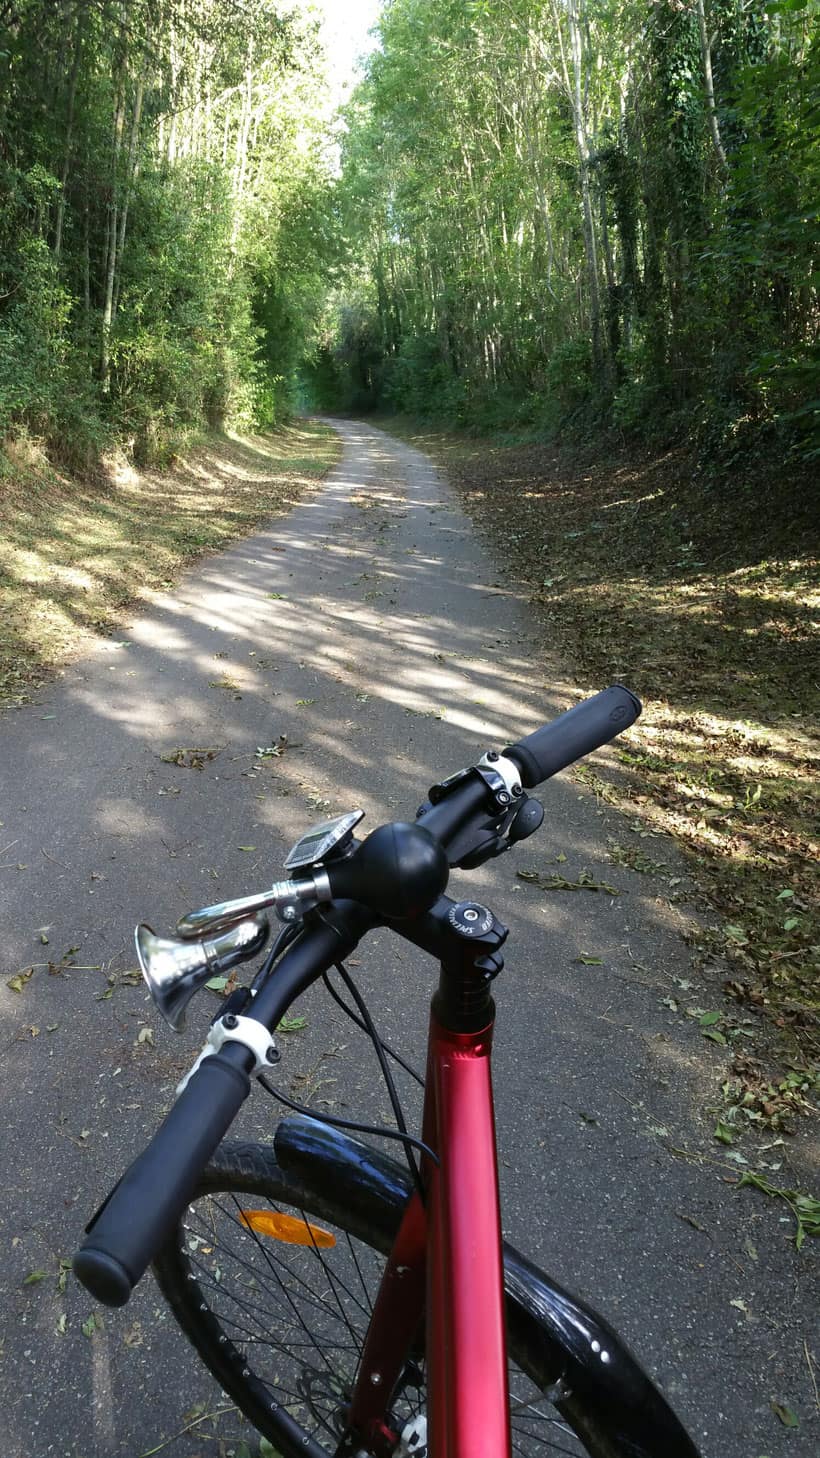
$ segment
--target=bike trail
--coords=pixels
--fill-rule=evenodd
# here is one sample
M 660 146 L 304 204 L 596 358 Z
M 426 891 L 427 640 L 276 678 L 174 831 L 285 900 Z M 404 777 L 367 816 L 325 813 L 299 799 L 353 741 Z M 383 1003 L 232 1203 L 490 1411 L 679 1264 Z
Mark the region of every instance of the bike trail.
M 150 1277 L 123 1312 L 102 1311 L 64 1271 L 86 1219 L 151 1133 L 201 1044 L 215 1003 L 207 991 L 194 1001 L 181 1038 L 162 1024 L 133 973 L 132 927 L 143 918 L 167 935 L 184 909 L 261 888 L 280 875 L 286 849 L 314 820 L 361 805 L 367 827 L 412 815 L 432 782 L 532 729 L 573 702 L 580 691 L 535 649 L 523 596 L 500 568 L 425 455 L 367 425 L 337 421 L 344 454 L 323 485 L 289 514 L 190 571 L 173 591 L 138 611 L 118 641 L 103 640 L 26 706 L 0 720 L 0 1022 L 3 1113 L 0 1296 L 3 1311 L 0 1444 L 4 1458 L 192 1458 L 255 1445 L 166 1316 Z M 453 892 L 486 900 L 512 929 L 499 984 L 496 1078 L 505 1232 L 516 1244 L 608 1315 L 663 1385 L 708 1458 L 776 1458 L 816 1453 L 810 1363 L 813 1253 L 794 1254 L 786 1208 L 728 1187 L 737 1171 L 710 1139 L 711 1121 L 701 1113 L 719 1079 L 723 1054 L 669 1007 L 703 997 L 686 946 L 685 878 L 668 843 L 642 834 L 567 773 L 540 792 L 547 809 L 543 831 L 508 856 L 452 883 Z M 282 1081 L 297 1097 L 378 1118 L 386 1110 L 376 1068 L 327 999 L 314 991 L 299 1010 L 305 1021 L 283 1037 Z M 359 950 L 354 966 L 380 1028 L 419 1058 L 434 972 L 417 951 L 377 933 Z M 240 1130 L 269 1138 L 275 1110 L 260 1094 L 241 1115 Z M 612 846 L 643 849 L 660 870 L 654 877 L 627 869 Z M 786 1427 L 771 1404 L 797 1416 L 799 1428 Z

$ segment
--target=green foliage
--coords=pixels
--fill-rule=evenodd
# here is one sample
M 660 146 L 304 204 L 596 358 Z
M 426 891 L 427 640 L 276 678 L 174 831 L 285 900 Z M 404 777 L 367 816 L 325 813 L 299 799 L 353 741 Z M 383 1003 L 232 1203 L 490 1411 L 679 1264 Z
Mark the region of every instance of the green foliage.
M 580 406 L 589 398 L 593 384 L 592 358 L 589 338 L 578 337 L 558 345 L 551 354 L 546 371 L 546 381 L 550 397 L 556 400 L 562 413 L 568 413 Z
M 170 453 L 176 433 L 226 423 L 271 425 L 288 415 L 301 341 L 312 332 L 321 303 L 331 228 L 320 215 L 331 191 L 321 141 L 325 125 L 321 85 L 310 72 L 317 57 L 314 21 L 278 0 L 252 0 L 240 7 L 214 0 L 170 0 L 158 10 L 153 0 L 21 0 L 0 40 L 0 435 L 24 429 L 44 439 L 65 458 L 84 462 L 114 435 L 126 441 L 141 459 Z
M 688 8 L 666 0 L 648 10 L 634 1 L 514 0 L 465 6 L 453 0 L 393 0 L 381 15 L 381 44 L 348 111 L 341 199 L 355 265 L 338 298 L 335 347 L 338 383 L 360 376 L 348 399 L 459 421 L 602 421 L 632 431 L 701 433 L 705 448 L 763 428 L 801 456 L 817 451 L 818 364 L 816 286 L 820 48 L 816 33 L 817 0 L 790 0 L 761 13 L 730 0 L 705 0 Z M 355 298 L 355 341 L 345 312 Z
M 429 411 L 431 401 L 436 401 L 436 412 L 447 418 L 460 419 L 459 382 L 447 368 L 442 356 L 438 340 L 434 335 L 415 334 L 403 340 L 397 354 L 389 360 L 382 392 L 387 404 L 396 410 L 416 416 L 422 416 Z

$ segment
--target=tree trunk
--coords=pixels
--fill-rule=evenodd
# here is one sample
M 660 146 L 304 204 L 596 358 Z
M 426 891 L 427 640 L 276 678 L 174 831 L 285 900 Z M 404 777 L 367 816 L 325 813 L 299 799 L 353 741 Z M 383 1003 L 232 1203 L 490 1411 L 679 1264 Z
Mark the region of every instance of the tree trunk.
M 603 376 L 604 366 L 601 332 L 601 309 L 597 251 L 589 171 L 589 151 L 585 120 L 582 33 L 583 17 L 581 8 L 584 0 L 566 0 L 573 76 L 569 76 L 562 42 L 562 57 L 567 87 L 570 96 L 577 153 L 582 210 L 582 226 L 588 285 L 591 346 L 593 370 L 598 379 Z
M 124 194 L 120 213 L 115 262 L 115 288 L 112 311 L 112 326 L 117 312 L 122 262 L 125 244 L 128 213 L 139 166 L 138 145 L 144 90 L 144 83 L 141 77 L 137 83 L 129 144 Z
M 88 156 L 86 151 L 84 190 L 83 243 L 83 303 L 87 342 L 90 343 L 91 287 L 90 241 L 90 211 L 89 178 L 90 166 Z
M 61 253 L 63 227 L 65 211 L 65 196 L 72 151 L 74 117 L 77 85 L 82 47 L 82 16 L 78 15 L 74 51 L 69 87 L 67 111 L 64 159 L 60 182 L 60 192 L 58 198 L 53 251 L 55 260 L 59 261 Z
M 124 92 L 124 74 L 120 74 L 117 86 L 114 119 L 111 176 L 111 197 L 109 207 L 109 223 L 106 255 L 104 305 L 103 310 L 101 364 L 101 387 L 104 395 L 110 392 L 110 339 L 112 326 L 114 289 L 118 239 L 119 165 L 125 109 Z
M 233 197 L 233 218 L 230 247 L 232 260 L 235 254 L 241 225 L 241 205 L 244 194 L 248 160 L 250 131 L 253 118 L 253 41 L 249 39 L 246 61 L 245 81 L 242 100 L 242 109 L 237 136 L 232 183 Z
M 707 31 L 704 4 L 704 0 L 697 0 L 697 9 L 700 37 L 700 43 L 708 118 L 713 145 L 720 164 L 720 168 L 724 181 L 728 179 L 729 171 L 728 162 L 721 138 L 715 101 L 711 57 L 711 44 Z

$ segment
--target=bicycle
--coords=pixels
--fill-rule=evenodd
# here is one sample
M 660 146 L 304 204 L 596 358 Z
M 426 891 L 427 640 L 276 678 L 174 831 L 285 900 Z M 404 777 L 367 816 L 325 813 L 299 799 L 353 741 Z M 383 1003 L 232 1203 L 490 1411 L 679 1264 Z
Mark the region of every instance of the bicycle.
M 491 986 L 502 970 L 507 928 L 478 901 L 455 902 L 445 894 L 450 868 L 473 869 L 537 831 L 544 808 L 526 792 L 633 724 L 642 707 L 631 691 L 615 684 L 508 748 L 434 785 L 412 823 L 392 823 L 357 841 L 359 810 L 312 828 L 287 855 L 290 877 L 265 891 L 183 916 L 174 939 L 158 938 L 146 924 L 136 929 L 139 961 L 160 1012 L 179 1030 L 189 1000 L 206 981 L 259 954 L 270 934 L 266 912 L 274 906 L 283 927 L 250 986 L 229 993 L 164 1123 L 91 1220 L 73 1266 L 79 1280 L 103 1304 L 123 1305 L 150 1263 L 177 1320 L 224 1391 L 285 1458 L 423 1458 L 510 1458 L 511 1453 L 588 1453 L 597 1458 L 697 1458 L 697 1449 L 666 1402 L 608 1323 L 501 1240 L 490 1064 L 495 1011 Z M 269 1083 L 278 1056 L 273 1034 L 299 994 L 320 979 L 373 1043 L 397 1121 L 393 1131 L 328 1114 L 318 1119 Z M 408 1133 L 389 1060 L 409 1066 L 379 1035 L 367 1006 L 343 961 L 375 926 L 387 927 L 439 961 L 439 979 L 431 1009 L 421 1137 Z M 289 1108 L 270 1145 L 221 1143 L 255 1078 Z M 404 1147 L 404 1165 L 364 1142 L 359 1134 L 388 1134 Z M 329 977 L 336 967 L 344 993 Z

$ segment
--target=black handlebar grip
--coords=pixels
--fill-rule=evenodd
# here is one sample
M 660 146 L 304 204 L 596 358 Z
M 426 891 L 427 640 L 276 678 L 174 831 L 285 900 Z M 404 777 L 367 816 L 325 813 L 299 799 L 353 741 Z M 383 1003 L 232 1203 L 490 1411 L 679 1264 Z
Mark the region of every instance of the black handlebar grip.
M 233 1060 L 240 1054 L 247 1062 L 250 1056 L 240 1044 L 232 1044 L 223 1052 L 206 1057 L 178 1098 L 149 1145 L 130 1166 L 86 1228 L 86 1237 L 73 1260 L 73 1271 L 81 1283 L 101 1304 L 122 1306 L 182 1214 L 204 1168 L 240 1108 L 251 1087 L 248 1073 Z
M 632 692 L 620 684 L 616 684 L 581 703 L 503 752 L 520 768 L 523 786 L 532 788 L 612 739 L 635 722 L 642 710 L 641 702 Z

